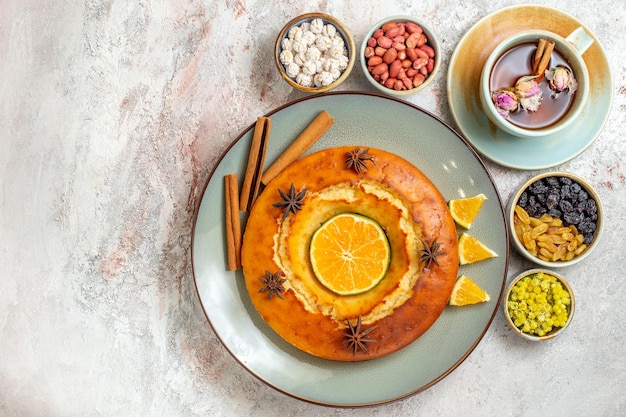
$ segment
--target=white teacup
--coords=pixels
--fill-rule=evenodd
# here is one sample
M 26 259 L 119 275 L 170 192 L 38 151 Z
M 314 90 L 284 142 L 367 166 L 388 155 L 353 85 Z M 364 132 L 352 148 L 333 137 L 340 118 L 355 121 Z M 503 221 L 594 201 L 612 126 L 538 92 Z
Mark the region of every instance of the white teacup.
M 552 32 L 540 30 L 529 30 L 518 33 L 507 38 L 496 46 L 485 62 L 480 79 L 480 98 L 483 109 L 492 123 L 500 129 L 514 136 L 525 138 L 539 137 L 551 135 L 563 130 L 580 115 L 589 96 L 589 75 L 582 55 L 593 42 L 593 38 L 585 32 L 584 28 L 578 27 L 566 39 Z M 507 51 L 524 44 L 537 44 L 540 39 L 552 40 L 555 44 L 554 51 L 561 55 L 570 66 L 578 85 L 568 111 L 556 122 L 543 127 L 533 128 L 519 126 L 500 114 L 493 101 L 490 83 L 493 67 Z M 542 101 L 552 99 L 544 94 Z M 542 110 L 540 104 L 537 113 Z M 568 94 L 566 91 L 559 94 Z M 519 74 L 521 76 L 530 74 Z

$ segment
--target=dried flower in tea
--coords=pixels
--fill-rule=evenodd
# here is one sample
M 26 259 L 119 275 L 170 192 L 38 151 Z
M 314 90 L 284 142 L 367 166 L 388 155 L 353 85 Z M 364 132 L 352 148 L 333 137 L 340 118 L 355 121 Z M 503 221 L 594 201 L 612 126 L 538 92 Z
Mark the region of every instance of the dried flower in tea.
M 509 89 L 504 89 L 493 92 L 491 96 L 493 101 L 500 116 L 507 118 L 509 114 L 517 111 L 519 107 L 519 99 L 515 93 Z
M 542 92 L 536 80 L 536 76 L 532 75 L 524 76 L 518 79 L 515 86 L 515 91 L 520 100 L 520 104 L 524 110 L 535 112 L 538 109 L 542 99 Z
M 558 66 L 545 72 L 545 76 L 549 86 L 555 95 L 568 89 L 568 94 L 572 95 L 576 90 L 578 86 L 576 80 L 571 71 L 566 67 L 562 66 Z

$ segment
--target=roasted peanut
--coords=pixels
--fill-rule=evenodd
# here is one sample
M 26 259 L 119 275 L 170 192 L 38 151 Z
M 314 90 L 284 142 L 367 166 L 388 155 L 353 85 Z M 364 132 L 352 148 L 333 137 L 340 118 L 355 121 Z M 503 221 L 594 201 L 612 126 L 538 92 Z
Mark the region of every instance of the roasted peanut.
M 414 76 L 413 81 L 414 86 L 416 87 L 420 85 L 425 81 L 425 77 L 423 74 L 419 73 Z
M 427 38 L 425 34 L 423 33 L 421 33 L 416 45 L 419 47 L 421 47 L 427 43 Z
M 381 56 L 381 57 L 386 53 L 387 49 L 379 46 L 376 46 L 374 50 L 376 56 Z
M 434 58 L 435 54 L 434 49 L 428 45 L 425 45 L 425 44 L 421 46 L 420 47 L 419 49 L 423 51 L 427 54 L 429 58 Z
M 406 49 L 406 46 L 404 42 L 402 41 L 394 41 L 393 45 L 392 43 L 392 48 L 396 49 L 398 52 L 402 51 Z
M 412 63 L 412 67 L 417 70 L 418 70 L 427 65 L 428 61 L 428 58 L 419 58 Z
M 380 75 L 387 71 L 388 69 L 388 65 L 384 63 L 380 63 L 372 68 L 371 73 L 375 75 Z
M 383 62 L 383 58 L 377 55 L 374 55 L 369 58 L 367 62 L 368 66 L 373 67 L 378 65 L 382 63 Z
M 393 48 L 389 48 L 385 53 L 382 58 L 382 61 L 386 63 L 386 64 L 390 64 L 395 61 L 398 55 L 397 49 Z
M 377 43 L 380 47 L 388 49 L 389 48 L 392 46 L 393 42 L 389 37 L 383 36 L 379 36 L 381 37 L 377 38 Z
M 393 21 L 392 21 L 385 23 L 382 27 L 382 28 L 376 31 L 381 30 L 383 33 L 388 31 L 398 26 L 398 23 Z
M 413 33 L 409 35 L 405 42 L 407 47 L 410 48 L 414 48 L 416 47 L 421 35 L 420 33 Z
M 408 58 L 412 61 L 415 61 L 417 58 L 417 53 L 415 49 L 416 48 L 406 48 L 405 50 Z
M 392 38 L 397 37 L 395 36 L 401 35 L 399 26 L 391 27 L 391 28 L 385 32 L 385 36 Z
M 397 77 L 402 67 L 402 65 L 401 61 L 395 60 L 397 61 L 392 62 L 389 67 L 389 71 L 390 77 L 394 78 L 398 78 Z
M 418 24 L 411 22 L 406 22 L 404 26 L 405 26 L 406 31 L 409 33 L 414 33 L 419 32 L 417 33 L 422 33 L 422 28 Z
M 420 48 L 416 48 L 414 49 L 416 54 L 417 58 L 428 59 L 429 59 L 429 57 L 427 53 L 421 49 Z

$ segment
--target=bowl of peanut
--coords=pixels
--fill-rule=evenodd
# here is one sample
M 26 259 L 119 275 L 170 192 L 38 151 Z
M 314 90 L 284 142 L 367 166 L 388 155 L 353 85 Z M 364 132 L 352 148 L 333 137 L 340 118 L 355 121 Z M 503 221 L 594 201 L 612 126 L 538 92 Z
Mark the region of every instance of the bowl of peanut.
M 362 70 L 366 78 L 376 89 L 388 94 L 398 96 L 404 96 L 418 92 L 431 83 L 438 71 L 441 64 L 441 50 L 438 40 L 433 31 L 426 23 L 413 17 L 398 15 L 385 18 L 372 26 L 365 36 L 360 49 L 360 62 Z
M 599 195 L 589 183 L 579 176 L 565 172 L 548 172 L 536 176 L 526 181 L 510 198 L 507 209 L 508 223 L 513 247 L 525 258 L 546 268 L 555 268 L 571 266 L 585 259 L 597 246 L 602 234 L 603 222 L 603 210 Z
M 278 34 L 275 44 L 275 63 L 282 78 L 291 86 L 301 91 L 312 93 L 317 93 L 330 90 L 340 85 L 348 76 L 353 68 L 356 57 L 354 40 L 348 28 L 337 19 L 329 15 L 321 13 L 307 13 L 294 18 L 286 24 Z
M 543 341 L 551 339 L 562 333 L 571 323 L 574 315 L 575 307 L 574 293 L 571 286 L 562 275 L 545 269 L 532 269 L 522 273 L 515 277 L 505 292 L 503 305 L 504 313 L 507 323 L 515 333 L 527 340 L 534 341 Z

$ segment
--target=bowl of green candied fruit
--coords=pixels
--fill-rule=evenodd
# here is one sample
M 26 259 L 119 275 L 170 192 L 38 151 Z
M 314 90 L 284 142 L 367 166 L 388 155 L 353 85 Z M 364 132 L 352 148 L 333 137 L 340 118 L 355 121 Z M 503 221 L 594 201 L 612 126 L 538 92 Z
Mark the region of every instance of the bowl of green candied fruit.
M 545 269 L 531 269 L 520 274 L 513 280 L 506 291 L 503 306 L 507 323 L 519 336 L 532 341 L 542 341 L 551 339 L 562 333 L 570 324 L 574 316 L 575 304 L 574 294 L 570 285 L 561 275 Z

